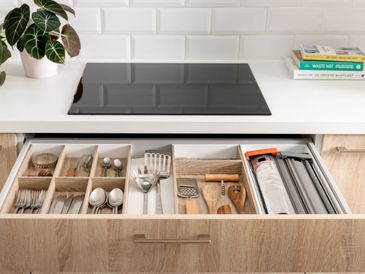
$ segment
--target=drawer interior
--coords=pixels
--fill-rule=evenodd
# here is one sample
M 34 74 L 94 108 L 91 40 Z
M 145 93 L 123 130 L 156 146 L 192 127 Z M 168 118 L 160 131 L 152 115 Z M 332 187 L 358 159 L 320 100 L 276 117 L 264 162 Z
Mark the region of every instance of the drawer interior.
M 242 185 L 245 190 L 249 189 L 246 175 L 243 169 L 243 164 L 241 154 L 237 145 L 174 145 L 174 161 L 176 184 L 182 179 L 193 179 L 197 181 L 200 195 L 195 199 L 190 199 L 178 197 L 177 200 L 179 214 L 186 214 L 190 212 L 187 208 L 193 203 L 193 208 L 196 208 L 196 214 L 209 214 L 202 190 L 208 185 L 212 188 L 214 187 L 219 194 L 214 210 L 215 213 L 219 207 L 223 205 L 229 205 L 232 214 L 238 214 L 237 210 L 234 204 L 228 196 L 228 188 Z M 214 182 L 206 182 L 205 177 L 206 174 L 237 174 L 239 178 L 238 182 L 224 182 L 224 195 L 223 195 L 220 181 Z M 246 194 L 246 200 L 244 210 L 244 214 L 256 213 L 254 209 L 251 193 Z
M 118 188 L 123 191 L 123 201 L 126 205 L 126 200 L 127 184 L 131 150 L 131 145 L 109 144 L 60 144 L 32 143 L 29 146 L 25 156 L 12 184 L 8 194 L 1 209 L 1 213 L 10 214 L 15 213 L 16 208 L 24 197 L 34 206 L 41 197 L 39 191 L 44 190 L 46 193 L 42 199 L 42 205 L 39 210 L 39 214 L 66 214 L 67 212 L 63 212 L 55 209 L 58 201 L 65 201 L 70 198 L 69 214 L 91 214 L 92 208 L 89 202 L 90 196 L 93 190 L 97 188 L 102 188 L 108 195 L 113 189 Z M 50 153 L 58 156 L 57 165 L 49 167 L 40 167 L 34 164 L 34 157 L 45 153 Z M 100 215 L 113 213 L 111 207 L 107 206 L 103 206 L 100 210 Z M 121 171 L 117 173 L 114 167 L 113 163 L 115 159 L 119 159 L 122 165 Z M 102 162 L 105 157 L 109 157 L 112 165 L 104 170 Z M 79 210 L 72 211 L 72 204 L 78 199 L 82 201 Z M 124 213 L 124 207 L 121 206 L 117 208 L 118 214 Z M 23 214 L 32 213 L 30 205 Z M 82 164 L 85 162 L 86 156 L 90 156 L 87 161 L 87 165 Z M 35 196 L 29 196 L 30 193 Z
M 1 214 L 14 214 L 21 190 L 39 191 L 44 190 L 45 196 L 38 214 L 63 214 L 56 209 L 58 201 L 64 202 L 68 199 L 83 199 L 80 208 L 76 214 L 91 215 L 93 210 L 90 197 L 95 189 L 101 188 L 108 194 L 114 189 L 118 188 L 123 191 L 123 204 L 117 210 L 117 214 L 139 215 L 143 214 L 143 206 L 145 197 L 131 177 L 132 173 L 143 169 L 145 164 L 143 157 L 146 150 L 160 151 L 167 151 L 171 156 L 171 174 L 167 179 L 161 180 L 161 195 L 163 214 L 209 214 L 208 205 L 206 201 L 203 189 L 208 189 L 215 194 L 212 214 L 218 214 L 219 207 L 228 205 L 231 214 L 239 214 L 237 204 L 230 199 L 228 194 L 230 189 L 239 187 L 245 191 L 246 197 L 241 214 L 265 214 L 264 210 L 251 165 L 243 155 L 251 150 L 275 147 L 283 151 L 288 151 L 296 153 L 307 153 L 318 159 L 305 143 L 268 142 L 252 141 L 228 144 L 224 143 L 213 144 L 199 143 L 183 143 L 145 144 L 141 145 L 137 143 L 123 144 L 116 142 L 83 142 L 79 140 L 75 143 L 70 141 L 30 142 L 18 168 L 13 175 L 9 177 L 7 184 L 11 185 L 7 194 L 2 202 Z M 44 168 L 35 167 L 33 156 L 50 152 L 58 157 L 57 164 L 42 172 Z M 199 196 L 190 199 L 182 198 L 179 194 L 179 185 L 188 180 L 196 182 Z M 156 186 L 149 191 L 147 202 L 148 214 L 152 215 L 156 214 L 156 205 L 157 195 Z M 206 174 L 231 175 L 237 175 L 237 181 L 224 181 L 224 192 L 221 181 L 207 182 Z M 98 216 L 113 213 L 111 207 L 106 204 L 100 208 Z M 340 193 L 335 189 L 336 197 L 339 197 L 337 202 L 346 205 Z M 115 168 L 115 159 L 121 163 L 122 169 Z M 112 164 L 106 168 L 104 162 L 107 157 Z M 24 213 L 32 213 L 29 207 Z M 314 163 L 320 168 L 322 163 Z M 329 181 L 329 187 L 334 182 Z

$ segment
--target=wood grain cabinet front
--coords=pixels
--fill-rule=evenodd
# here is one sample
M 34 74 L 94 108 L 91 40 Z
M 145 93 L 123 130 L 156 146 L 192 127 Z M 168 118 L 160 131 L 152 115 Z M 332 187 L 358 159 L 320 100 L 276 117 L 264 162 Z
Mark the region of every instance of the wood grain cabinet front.
M 365 214 L 365 135 L 326 135 L 324 137 L 321 154 L 331 173 L 345 198 L 353 213 L 358 214 Z
M 275 142 L 268 140 L 237 140 L 224 142 L 195 140 L 174 146 L 173 151 L 171 201 L 173 205 L 165 214 L 143 214 L 135 208 L 142 209 L 140 196 L 133 192 L 135 186 L 130 179 L 130 173 L 136 159 L 147 149 L 159 149 L 176 141 L 137 141 L 133 143 L 122 140 L 122 145 L 111 141 L 79 140 L 75 143 L 65 140 L 33 140 L 24 146 L 0 197 L 0 272 L 160 272 L 337 272 L 341 271 L 358 272 L 365 269 L 365 216 L 358 214 L 322 215 L 266 215 L 261 213 L 255 202 L 254 190 L 250 185 L 251 178 L 241 151 L 243 143 L 249 148 L 274 145 L 285 148 L 312 150 L 315 146 L 302 142 L 283 140 Z M 226 215 L 208 214 L 206 209 L 195 215 L 185 214 L 183 200 L 177 198 L 176 178 L 195 178 L 201 188 L 203 173 L 224 173 L 236 173 L 247 190 L 247 201 L 244 214 L 232 214 Z M 116 186 L 124 191 L 124 206 L 114 215 L 106 207 L 99 215 L 92 214 L 89 205 L 90 193 L 99 186 L 109 191 Z M 13 214 L 21 189 L 46 190 L 46 197 L 39 214 Z M 52 208 L 53 201 L 61 196 L 84 195 L 84 203 L 78 214 L 55 214 Z M 41 177 L 32 162 L 32 156 L 49 151 L 58 156 L 58 163 L 48 171 L 52 174 L 48 177 Z M 124 167 L 119 177 L 115 177 L 113 170 L 108 170 L 105 175 L 102 169 L 102 158 L 106 156 L 120 159 Z M 67 176 L 69 168 L 73 169 L 73 161 L 86 154 L 94 156 L 90 167 L 76 172 L 77 176 Z M 331 178 L 321 160 L 318 152 L 312 151 L 313 155 L 327 177 Z M 198 197 L 198 209 L 202 205 Z

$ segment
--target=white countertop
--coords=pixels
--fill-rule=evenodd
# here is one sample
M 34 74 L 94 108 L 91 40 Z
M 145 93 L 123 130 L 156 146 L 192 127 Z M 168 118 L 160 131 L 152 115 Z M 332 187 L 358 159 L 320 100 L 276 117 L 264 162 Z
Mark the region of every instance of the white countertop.
M 77 60 L 60 67 L 59 75 L 49 79 L 39 80 L 25 78 L 20 63 L 10 63 L 3 66 L 9 75 L 4 86 L 0 88 L 0 132 L 29 133 L 242 133 L 265 134 L 365 134 L 365 81 L 325 81 L 313 80 L 292 81 L 283 61 L 264 61 L 250 62 L 251 67 L 266 100 L 272 112 L 272 116 L 88 116 L 70 116 L 66 114 L 72 102 L 75 91 L 85 64 Z

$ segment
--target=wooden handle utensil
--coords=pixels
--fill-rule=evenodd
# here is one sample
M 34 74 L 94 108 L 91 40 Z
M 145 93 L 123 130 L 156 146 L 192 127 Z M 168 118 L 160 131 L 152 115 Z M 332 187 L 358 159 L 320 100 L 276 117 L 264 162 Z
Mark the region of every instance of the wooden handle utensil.
M 220 206 L 217 211 L 218 214 L 232 214 L 232 211 L 230 205 L 222 205 L 224 206 Z
M 218 187 L 214 184 L 207 184 L 203 187 L 202 192 L 203 196 L 207 205 L 209 214 L 215 214 L 216 212 L 215 210 L 218 199 L 220 195 L 220 188 Z
M 244 213 L 244 208 L 246 196 L 246 192 L 245 188 L 241 185 L 231 185 L 228 189 L 228 195 L 231 200 L 235 206 L 237 210 L 237 212 L 241 214 Z
M 186 215 L 187 214 L 197 214 L 199 212 L 198 209 L 197 204 L 195 199 L 186 199 L 185 204 Z
M 240 175 L 238 174 L 205 174 L 205 181 L 208 182 L 221 182 L 222 180 L 225 182 L 239 182 L 240 178 Z

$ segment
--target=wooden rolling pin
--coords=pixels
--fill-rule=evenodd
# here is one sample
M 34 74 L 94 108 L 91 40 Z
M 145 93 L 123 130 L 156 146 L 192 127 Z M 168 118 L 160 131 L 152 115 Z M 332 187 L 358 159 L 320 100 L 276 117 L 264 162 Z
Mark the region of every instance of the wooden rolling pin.
M 244 208 L 246 196 L 246 192 L 245 188 L 241 185 L 231 185 L 228 189 L 228 195 L 231 200 L 235 206 L 237 210 L 238 213 L 240 214 L 244 213 Z
M 208 182 L 221 182 L 222 180 L 225 182 L 239 182 L 240 178 L 240 175 L 238 174 L 205 174 L 205 181 Z

